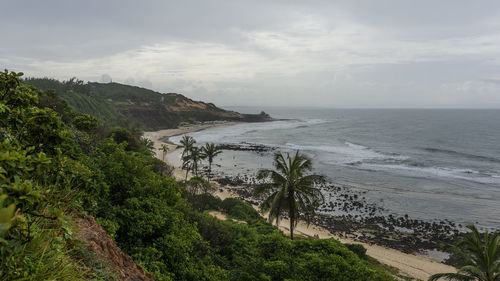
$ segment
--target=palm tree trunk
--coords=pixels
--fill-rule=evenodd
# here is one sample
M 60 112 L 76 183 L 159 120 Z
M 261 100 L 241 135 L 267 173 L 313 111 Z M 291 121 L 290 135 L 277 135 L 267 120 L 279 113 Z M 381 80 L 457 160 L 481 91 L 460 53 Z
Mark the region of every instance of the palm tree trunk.
M 212 165 L 211 161 L 209 161 L 209 165 L 208 176 L 208 181 L 210 181 L 211 177 L 211 163 Z
M 293 234 L 295 218 L 295 213 L 293 208 L 294 204 L 294 193 L 293 189 L 290 189 L 289 192 L 288 196 L 289 204 L 289 208 L 290 226 L 290 230 L 291 240 L 293 240 Z

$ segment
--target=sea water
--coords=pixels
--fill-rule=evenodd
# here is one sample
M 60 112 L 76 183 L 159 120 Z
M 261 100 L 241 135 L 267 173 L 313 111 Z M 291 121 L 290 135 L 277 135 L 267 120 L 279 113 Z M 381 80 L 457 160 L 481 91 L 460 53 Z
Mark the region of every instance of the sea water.
M 398 215 L 409 214 L 413 219 L 436 220 L 446 219 L 459 223 L 476 223 L 483 227 L 500 229 L 500 110 L 403 109 L 328 109 L 306 108 L 264 108 L 274 118 L 289 119 L 273 122 L 240 124 L 232 126 L 214 128 L 190 134 L 201 144 L 206 142 L 239 144 L 245 142 L 274 147 L 276 151 L 289 152 L 300 151 L 313 159 L 314 172 L 325 175 L 331 182 L 367 192 L 365 196 L 369 202 L 384 208 L 387 213 Z M 272 167 L 273 152 L 261 153 L 242 151 L 225 151 L 215 161 L 214 171 L 234 175 L 254 175 L 259 169 Z M 236 107 L 230 109 L 242 112 L 259 112 L 262 108 Z M 171 139 L 177 143 L 181 136 Z

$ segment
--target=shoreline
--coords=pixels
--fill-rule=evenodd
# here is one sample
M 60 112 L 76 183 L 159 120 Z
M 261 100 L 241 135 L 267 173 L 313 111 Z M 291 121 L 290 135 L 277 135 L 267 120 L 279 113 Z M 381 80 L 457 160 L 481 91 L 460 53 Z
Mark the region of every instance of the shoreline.
M 446 272 L 456 272 L 455 268 L 437 261 L 430 258 L 414 254 L 407 253 L 380 245 L 374 244 L 370 241 L 368 243 L 332 234 L 327 228 L 314 223 L 307 225 L 304 221 L 300 221 L 294 231 L 298 234 L 312 237 L 316 234 L 322 239 L 334 238 L 344 243 L 362 244 L 367 250 L 367 254 L 382 263 L 393 267 L 399 270 L 402 276 L 415 278 L 425 280 L 432 274 Z M 162 144 L 165 144 L 170 148 L 166 155 L 173 153 L 177 150 L 177 146 L 168 140 L 170 137 L 199 131 L 214 127 L 235 125 L 240 122 L 227 122 L 226 123 L 195 125 L 182 127 L 175 129 L 169 129 L 152 132 L 145 132 L 143 136 L 153 141 L 155 149 L 156 157 L 162 160 L 163 153 L 160 149 Z M 236 199 L 243 196 L 229 189 L 215 181 L 211 182 L 217 186 L 215 195 L 222 199 L 231 197 Z M 183 180 L 185 176 L 185 172 L 178 167 L 174 166 L 172 176 L 177 180 Z M 290 223 L 284 218 L 278 227 L 285 235 L 289 230 L 287 226 Z M 252 204 L 253 208 L 257 208 L 256 204 Z M 251 199 L 244 197 L 242 199 Z M 224 216 L 218 216 L 220 219 Z
M 143 137 L 149 139 L 153 141 L 154 147 L 154 151 L 157 157 L 163 161 L 162 157 L 161 145 L 166 144 L 168 148 L 167 154 L 171 153 L 177 149 L 177 145 L 168 140 L 170 137 L 196 132 L 210 128 L 240 124 L 241 122 L 230 121 L 232 122 L 217 123 L 211 124 L 199 124 L 187 126 L 184 126 L 172 129 L 166 129 L 155 131 L 143 132 Z

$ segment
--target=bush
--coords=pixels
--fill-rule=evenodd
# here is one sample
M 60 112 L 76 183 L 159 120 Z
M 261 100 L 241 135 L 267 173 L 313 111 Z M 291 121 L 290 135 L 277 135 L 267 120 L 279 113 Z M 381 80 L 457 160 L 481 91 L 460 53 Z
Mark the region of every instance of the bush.
M 233 217 L 240 220 L 248 221 L 256 219 L 261 219 L 260 214 L 250 205 L 238 199 L 234 198 L 227 198 L 223 200 L 221 206 L 224 212 Z
M 94 130 L 98 127 L 98 119 L 88 114 L 78 113 L 73 118 L 72 122 L 77 129 L 80 130 L 90 132 Z
M 344 244 L 347 248 L 356 254 L 359 258 L 364 259 L 366 258 L 366 251 L 367 251 L 365 247 L 364 247 L 360 244 Z
M 188 197 L 191 204 L 194 209 L 198 211 L 202 212 L 206 210 L 219 210 L 222 200 L 219 198 L 207 193 L 203 193 L 203 194 L 196 195 Z

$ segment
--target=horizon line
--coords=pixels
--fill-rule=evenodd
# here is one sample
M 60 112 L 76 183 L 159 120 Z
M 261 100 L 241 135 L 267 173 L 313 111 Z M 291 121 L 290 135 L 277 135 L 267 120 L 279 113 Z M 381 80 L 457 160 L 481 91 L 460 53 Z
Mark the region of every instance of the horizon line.
M 318 106 L 310 105 L 306 106 L 290 105 L 216 105 L 219 107 L 251 107 L 274 108 L 297 108 L 308 109 L 306 108 L 313 109 L 387 109 L 392 110 L 407 109 L 430 110 L 500 110 L 500 106 L 498 107 L 338 107 Z

